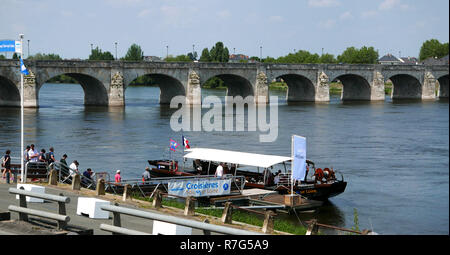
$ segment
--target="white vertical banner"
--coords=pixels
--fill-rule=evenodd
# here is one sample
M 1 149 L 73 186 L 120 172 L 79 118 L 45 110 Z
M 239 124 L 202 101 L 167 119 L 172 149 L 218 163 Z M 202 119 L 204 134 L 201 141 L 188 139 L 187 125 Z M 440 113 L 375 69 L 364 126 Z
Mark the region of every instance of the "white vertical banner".
M 22 54 L 22 41 L 15 41 L 15 52 L 18 53 Z
M 299 180 L 304 181 L 306 173 L 306 138 L 304 137 L 293 135 L 292 138 L 292 156 L 293 160 L 292 167 L 292 180 Z

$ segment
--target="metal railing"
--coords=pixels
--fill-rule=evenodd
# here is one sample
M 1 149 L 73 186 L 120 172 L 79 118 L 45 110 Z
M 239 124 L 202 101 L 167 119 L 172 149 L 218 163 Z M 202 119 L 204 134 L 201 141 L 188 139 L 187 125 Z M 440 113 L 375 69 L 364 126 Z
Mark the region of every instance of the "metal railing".
M 66 164 L 59 162 L 52 162 L 48 167 L 49 171 L 51 169 L 55 169 L 58 173 L 58 182 L 62 183 L 71 184 L 72 180 L 72 175 L 70 169 Z M 91 178 L 89 178 L 79 173 L 82 186 L 89 189 L 95 189 L 96 185 L 96 179 L 95 172 Z
M 245 184 L 245 176 L 234 176 L 229 174 L 222 177 L 216 177 L 212 175 L 200 175 L 190 176 L 172 177 L 168 177 L 152 178 L 148 181 L 142 181 L 142 179 L 129 179 L 118 183 L 112 182 L 106 182 L 106 188 L 112 190 L 114 194 L 120 193 L 118 188 L 122 189 L 126 185 L 130 185 L 132 189 L 137 188 L 143 197 L 147 197 L 143 189 L 151 187 L 153 191 L 159 188 L 160 186 L 164 188 L 167 193 L 168 191 L 167 186 L 169 182 L 178 181 L 197 179 L 213 180 L 217 180 L 231 178 L 233 187 L 241 192 L 244 188 Z M 152 195 L 149 196 L 152 197 Z
M 19 195 L 19 206 L 9 205 L 8 210 L 19 213 L 19 220 L 28 221 L 28 215 L 31 215 L 45 218 L 55 220 L 58 222 L 57 227 L 59 229 L 63 229 L 68 225 L 66 224 L 70 221 L 70 217 L 66 215 L 66 209 L 65 204 L 70 202 L 70 198 L 66 197 L 61 194 L 59 196 L 55 195 L 38 193 L 23 190 L 23 186 L 21 189 L 9 188 L 9 193 Z M 26 196 L 43 199 L 49 201 L 58 202 L 58 214 L 27 208 Z
M 150 212 L 127 208 L 116 206 L 106 205 L 102 205 L 101 208 L 103 210 L 108 211 L 113 213 L 113 225 L 101 224 L 100 229 L 111 232 L 114 234 L 143 235 L 148 233 L 141 232 L 124 228 L 121 225 L 120 215 L 122 214 L 151 220 L 155 220 L 178 225 L 202 230 L 206 233 L 211 232 L 232 235 L 265 235 L 261 233 L 244 230 L 228 227 L 211 224 L 183 218 L 168 215 L 164 215 L 159 213 Z

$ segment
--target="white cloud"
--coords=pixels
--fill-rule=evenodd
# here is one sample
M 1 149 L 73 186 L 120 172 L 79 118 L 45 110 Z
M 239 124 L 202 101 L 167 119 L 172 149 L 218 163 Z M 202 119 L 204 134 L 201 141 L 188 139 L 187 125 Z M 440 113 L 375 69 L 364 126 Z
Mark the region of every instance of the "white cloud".
M 328 20 L 320 22 L 319 25 L 319 27 L 327 29 L 333 28 L 336 24 L 336 21 L 331 19 L 328 19 Z
M 151 12 L 151 10 L 149 9 L 145 9 L 143 10 L 138 13 L 138 17 L 142 18 L 148 16 Z
M 63 10 L 59 12 L 61 13 L 60 14 L 64 17 L 72 17 L 73 15 L 73 13 L 71 11 Z
M 405 10 L 409 8 L 410 7 L 406 4 L 401 3 L 401 0 L 385 0 L 379 5 L 378 9 L 381 10 L 385 11 L 393 9 L 398 7 L 399 8 L 402 10 Z
M 345 20 L 352 19 L 353 17 L 350 11 L 349 11 L 342 13 L 339 17 L 340 20 Z
M 377 15 L 377 11 L 373 10 L 369 10 L 371 11 L 366 11 L 361 13 L 361 17 L 364 18 L 369 18 L 373 17 Z
M 217 13 L 217 14 L 220 18 L 225 19 L 230 17 L 231 15 L 230 11 L 228 10 L 223 10 Z
M 308 0 L 308 5 L 312 7 L 331 7 L 340 5 L 340 2 L 337 0 Z
M 282 22 L 284 20 L 283 17 L 279 16 L 270 16 L 269 19 L 269 21 L 275 23 Z

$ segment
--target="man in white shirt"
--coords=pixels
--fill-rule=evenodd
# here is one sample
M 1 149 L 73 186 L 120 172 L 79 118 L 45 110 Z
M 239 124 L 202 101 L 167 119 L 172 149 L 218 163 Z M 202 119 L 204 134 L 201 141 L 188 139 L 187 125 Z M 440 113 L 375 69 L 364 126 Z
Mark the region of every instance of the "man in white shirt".
M 69 167 L 70 175 L 79 174 L 79 169 L 78 171 L 79 162 L 78 164 L 77 160 L 74 160 L 72 164 Z
M 216 168 L 215 177 L 220 177 L 220 179 L 223 175 L 223 163 L 220 163 L 218 167 Z
M 30 162 L 38 162 L 39 154 L 39 153 L 35 148 L 34 144 L 31 144 L 30 149 L 28 152 L 28 157 Z

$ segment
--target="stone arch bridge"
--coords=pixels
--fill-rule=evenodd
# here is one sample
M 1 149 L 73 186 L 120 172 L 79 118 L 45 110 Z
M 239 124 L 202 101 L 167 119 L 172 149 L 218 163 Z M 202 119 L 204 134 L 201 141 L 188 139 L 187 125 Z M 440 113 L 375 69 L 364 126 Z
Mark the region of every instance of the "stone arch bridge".
M 337 64 L 270 64 L 248 63 L 186 63 L 102 61 L 74 61 L 70 60 L 54 61 L 25 61 L 24 61 L 31 75 L 24 76 L 24 107 L 39 107 L 39 90 L 49 79 L 64 74 L 76 79 L 82 87 L 85 95 L 84 100 L 84 105 L 125 106 L 125 90 L 133 80 L 141 76 L 147 75 L 153 78 L 160 85 L 160 104 L 168 104 L 174 96 L 185 95 L 187 104 L 201 104 L 201 85 L 212 77 L 220 77 L 228 87 L 226 95 L 246 97 L 250 95 L 255 96 L 255 103 L 263 104 L 268 102 L 269 94 L 269 82 L 277 78 L 282 78 L 288 85 L 287 98 L 288 102 L 304 101 L 309 102 L 325 102 L 330 100 L 329 83 L 338 79 L 343 85 L 342 100 L 385 100 L 385 82 L 390 79 L 393 84 L 392 99 L 410 99 L 433 100 L 439 97 L 448 99 L 449 91 L 449 65 L 434 66 L 412 65 L 359 65 Z M 19 62 L 15 60 L 0 60 L 0 106 L 20 106 L 20 81 Z M 436 94 L 436 84 L 440 85 Z

